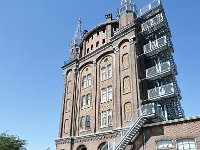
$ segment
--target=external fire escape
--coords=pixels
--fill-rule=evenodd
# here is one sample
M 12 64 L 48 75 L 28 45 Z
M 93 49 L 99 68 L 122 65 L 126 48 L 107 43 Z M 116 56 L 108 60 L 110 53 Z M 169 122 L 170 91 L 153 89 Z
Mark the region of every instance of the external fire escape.
M 146 82 L 147 87 L 147 91 L 141 91 L 143 92 L 147 92 L 147 98 L 142 100 L 142 104 L 140 108 L 136 112 L 129 129 L 121 132 L 121 136 L 116 140 L 114 144 L 111 142 L 106 145 L 105 149 L 112 150 L 124 150 L 134 137 L 138 134 L 142 127 L 147 121 L 156 122 L 165 120 L 169 120 L 176 119 L 184 117 L 184 113 L 180 103 L 181 96 L 180 95 L 180 91 L 175 77 L 177 74 L 177 69 L 172 55 L 173 51 L 173 46 L 171 40 L 171 35 L 170 31 L 165 15 L 163 7 L 160 0 L 154 0 L 154 1 L 140 10 L 141 31 L 140 33 L 144 41 L 142 48 L 142 54 L 144 59 L 145 69 L 145 78 L 143 78 L 141 82 Z

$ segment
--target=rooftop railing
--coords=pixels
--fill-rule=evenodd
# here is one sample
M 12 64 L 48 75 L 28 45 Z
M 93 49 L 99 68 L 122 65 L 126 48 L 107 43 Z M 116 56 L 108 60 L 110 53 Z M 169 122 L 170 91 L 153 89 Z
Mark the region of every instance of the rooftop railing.
M 154 0 L 153 2 L 147 5 L 141 9 L 140 10 L 140 14 L 141 16 L 147 13 L 158 6 L 161 5 L 161 1 L 159 0 Z

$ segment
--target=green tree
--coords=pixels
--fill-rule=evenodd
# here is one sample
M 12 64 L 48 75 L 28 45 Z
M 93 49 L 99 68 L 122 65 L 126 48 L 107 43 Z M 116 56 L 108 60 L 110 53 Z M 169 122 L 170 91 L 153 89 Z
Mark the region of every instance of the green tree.
M 25 140 L 23 140 L 18 137 L 19 136 L 10 135 L 6 133 L 2 133 L 1 135 L 0 133 L 0 150 L 26 150 L 25 145 L 26 147 L 27 141 Z

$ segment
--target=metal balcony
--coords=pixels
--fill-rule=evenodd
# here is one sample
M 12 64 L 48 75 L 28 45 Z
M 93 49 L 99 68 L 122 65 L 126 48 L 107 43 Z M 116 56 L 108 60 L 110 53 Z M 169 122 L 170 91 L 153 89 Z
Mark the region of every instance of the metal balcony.
M 168 36 L 164 36 L 154 41 L 151 41 L 147 44 L 143 46 L 144 54 L 149 57 L 157 54 L 160 52 L 167 50 L 173 51 L 172 43 L 171 42 L 169 38 L 166 37 Z
M 166 99 L 174 97 L 180 97 L 180 91 L 177 85 L 178 84 L 172 83 L 171 83 L 158 87 L 148 90 L 148 100 L 153 101 L 158 101 L 164 99 Z
M 147 35 L 156 31 L 159 29 L 163 28 L 163 27 L 167 29 L 168 28 L 166 20 L 163 14 L 161 13 L 159 14 L 158 14 L 154 17 L 153 18 L 148 20 L 141 25 L 142 27 L 142 33 L 145 35 Z
M 163 77 L 171 74 L 176 73 L 176 68 L 175 64 L 169 61 L 164 62 L 162 63 L 147 69 L 146 70 L 146 78 L 149 80 L 155 80 L 161 77 Z
M 161 11 L 162 9 L 163 11 L 162 3 L 161 5 L 161 0 L 154 0 L 153 2 L 147 5 L 141 9 L 140 10 L 140 15 L 143 19 L 147 19 L 152 16 Z

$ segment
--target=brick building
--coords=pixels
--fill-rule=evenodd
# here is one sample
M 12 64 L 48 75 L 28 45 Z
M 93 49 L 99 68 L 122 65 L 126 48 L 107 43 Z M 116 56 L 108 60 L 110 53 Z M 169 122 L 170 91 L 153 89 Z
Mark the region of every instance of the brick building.
M 177 71 L 173 56 L 174 49 L 170 39 L 171 35 L 161 0 L 155 0 L 151 3 L 138 11 L 136 5 L 130 0 L 122 0 L 117 12 L 117 19 L 113 19 L 112 14 L 105 15 L 106 21 L 100 24 L 89 31 L 81 29 L 81 19 L 78 20 L 78 25 L 73 39 L 70 43 L 70 60 L 64 64 L 62 68 L 64 72 L 64 91 L 60 122 L 59 137 L 56 141 L 57 150 L 117 150 L 128 149 L 140 150 L 167 149 L 190 150 L 196 150 L 200 143 L 200 117 L 184 118 L 184 113 L 180 103 L 181 97 L 179 88 L 176 79 Z

